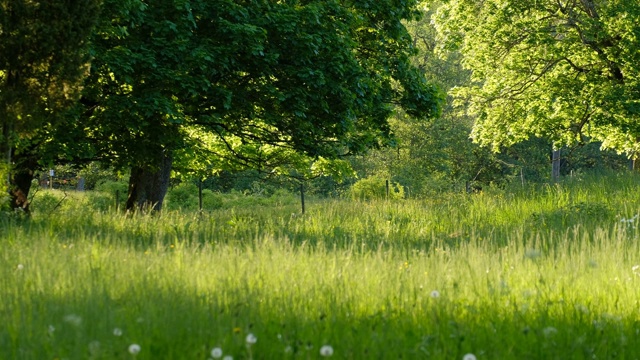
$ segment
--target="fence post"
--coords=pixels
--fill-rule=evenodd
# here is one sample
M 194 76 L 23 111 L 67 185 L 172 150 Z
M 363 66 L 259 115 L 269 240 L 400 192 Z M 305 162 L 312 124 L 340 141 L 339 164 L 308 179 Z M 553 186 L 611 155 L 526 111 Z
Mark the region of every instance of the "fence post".
M 199 205 L 199 209 L 201 213 L 203 209 L 203 204 L 202 187 L 202 180 L 203 179 L 199 178 L 198 189 Z
M 552 181 L 555 182 L 559 181 L 560 176 L 561 156 L 561 149 L 553 149 L 552 154 Z
M 305 204 L 304 191 L 304 187 L 302 181 L 300 184 L 300 190 L 301 206 L 302 214 L 305 214 Z
M 385 180 L 386 193 L 386 199 L 389 200 L 390 191 L 389 184 L 389 180 L 387 180 L 389 179 Z

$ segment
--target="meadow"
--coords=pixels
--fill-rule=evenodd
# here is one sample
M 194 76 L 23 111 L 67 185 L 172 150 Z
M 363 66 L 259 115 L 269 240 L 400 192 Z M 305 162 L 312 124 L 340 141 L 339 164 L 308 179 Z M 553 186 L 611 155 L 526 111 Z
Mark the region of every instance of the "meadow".
M 34 212 L 30 220 L 8 214 L 0 217 L 0 359 L 319 359 L 624 359 L 640 359 L 640 251 L 638 226 L 640 209 L 640 175 L 612 174 L 602 177 L 577 176 L 557 184 L 517 186 L 505 189 L 489 188 L 474 194 L 443 194 L 432 199 L 380 201 L 309 199 L 304 216 L 295 200 L 251 203 L 200 213 L 196 211 L 168 211 L 154 215 L 92 210 L 87 194 L 73 193 L 56 209 L 34 200 Z M 49 198 L 61 195 L 52 190 Z

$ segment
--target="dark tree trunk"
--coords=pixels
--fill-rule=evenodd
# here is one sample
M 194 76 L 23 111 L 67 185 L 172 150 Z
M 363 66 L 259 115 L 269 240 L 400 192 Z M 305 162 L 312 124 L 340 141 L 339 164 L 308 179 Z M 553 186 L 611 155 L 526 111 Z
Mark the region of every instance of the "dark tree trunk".
M 36 169 L 37 169 L 38 164 L 34 156 L 17 154 L 13 158 L 13 164 L 10 170 L 10 179 L 9 188 L 10 206 L 12 210 L 21 210 L 29 214 L 29 202 L 28 197 Z
M 151 209 L 155 211 L 161 210 L 164 198 L 168 189 L 172 163 L 172 157 L 169 151 L 165 151 L 160 162 L 157 166 L 135 167 L 132 168 L 129 183 L 129 191 L 126 206 L 127 211 L 136 210 L 144 210 Z

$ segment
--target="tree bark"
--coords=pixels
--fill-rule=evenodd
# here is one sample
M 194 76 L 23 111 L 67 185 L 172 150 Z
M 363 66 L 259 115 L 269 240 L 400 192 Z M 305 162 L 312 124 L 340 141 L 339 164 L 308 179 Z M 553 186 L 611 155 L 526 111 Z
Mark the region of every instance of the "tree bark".
M 28 197 L 36 169 L 38 168 L 38 163 L 35 157 L 29 154 L 25 155 L 16 154 L 13 158 L 13 163 L 10 169 L 9 193 L 10 207 L 13 210 L 20 210 L 26 213 L 30 212 Z
M 126 211 L 145 210 L 149 210 L 158 211 L 162 209 L 163 201 L 168 189 L 173 157 L 169 150 L 165 150 L 159 164 L 156 166 L 132 167 L 129 183 L 128 198 L 126 204 Z

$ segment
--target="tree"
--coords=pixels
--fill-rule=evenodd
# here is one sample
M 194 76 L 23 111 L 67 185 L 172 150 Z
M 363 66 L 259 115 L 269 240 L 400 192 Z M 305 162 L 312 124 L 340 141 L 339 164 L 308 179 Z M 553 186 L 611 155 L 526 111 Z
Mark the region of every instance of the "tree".
M 602 146 L 633 154 L 637 152 L 640 133 L 640 48 L 638 43 L 640 4 L 634 1 L 552 0 L 445 0 L 438 12 L 436 23 L 445 49 L 459 50 L 463 54 L 465 67 L 472 70 L 472 84 L 456 89 L 456 96 L 469 101 L 468 113 L 476 118 L 472 136 L 479 143 L 490 146 L 495 150 L 534 137 L 543 137 L 552 140 L 556 147 L 590 141 L 603 141 Z
M 442 96 L 409 61 L 414 52 L 411 39 L 401 21 L 417 16 L 416 1 L 298 1 L 276 2 L 216 0 L 156 1 L 149 5 L 137 0 L 106 1 L 103 21 L 93 40 L 94 59 L 91 74 L 85 85 L 83 103 L 86 107 L 82 123 L 87 130 L 85 139 L 94 144 L 94 152 L 119 167 L 132 167 L 128 208 L 152 205 L 160 209 L 174 158 L 214 157 L 212 165 L 224 168 L 234 164 L 263 169 L 281 166 L 296 157 L 284 156 L 290 151 L 314 158 L 334 158 L 388 143 L 393 137 L 387 121 L 397 104 L 411 115 L 422 118 L 438 116 Z
M 100 0 L 53 1 L 1 0 L 0 5 L 0 126 L 2 130 L 0 137 L 0 150 L 3 155 L 3 161 L 9 168 L 6 180 L 9 188 L 11 207 L 28 211 L 28 195 L 34 171 L 37 167 L 41 158 L 38 149 L 44 142 L 43 128 L 59 119 L 61 112 L 76 100 L 80 82 L 86 74 L 88 61 L 86 45 L 99 9 Z

